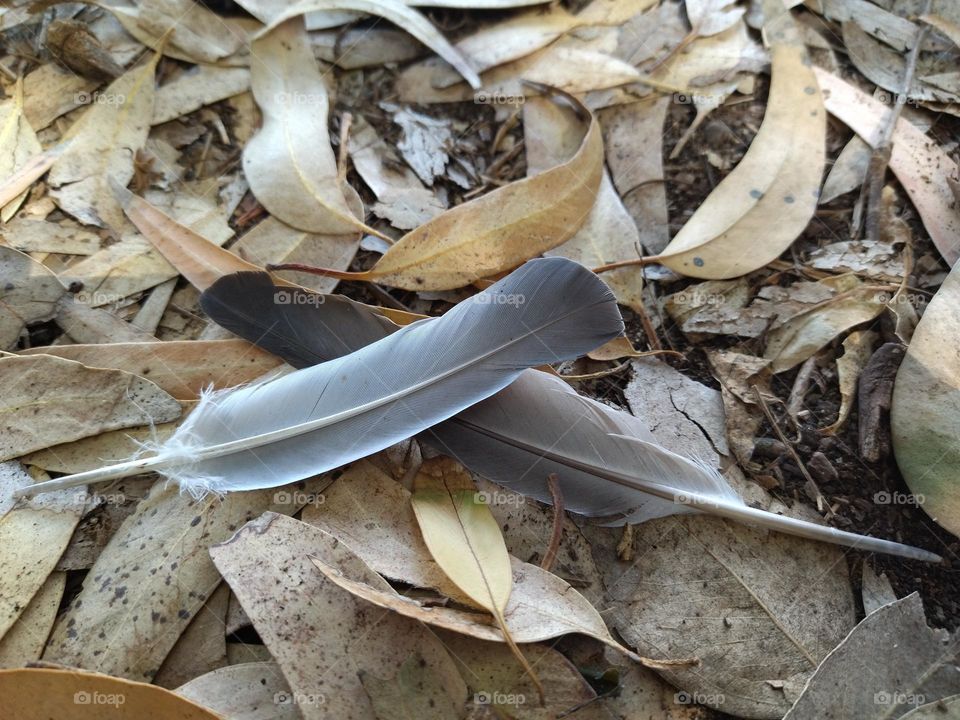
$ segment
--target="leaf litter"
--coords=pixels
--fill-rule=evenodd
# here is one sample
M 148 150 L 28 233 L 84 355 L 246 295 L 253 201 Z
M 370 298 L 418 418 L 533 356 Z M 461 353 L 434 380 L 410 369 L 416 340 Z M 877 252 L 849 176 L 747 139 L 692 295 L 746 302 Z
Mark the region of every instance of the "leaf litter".
M 18 717 L 87 717 L 112 698 L 119 716 L 258 718 L 942 717 L 957 712 L 957 512 L 955 263 L 958 257 L 957 12 L 948 2 L 841 0 L 795 3 L 722 0 L 538 3 L 519 0 L 437 2 L 441 9 L 354 0 L 217 3 L 144 0 L 134 3 L 15 3 L 0 16 L 0 373 L 2 377 L 0 496 L 0 684 Z M 623 434 L 630 412 L 655 446 L 723 475 L 747 508 L 917 546 L 942 555 L 939 564 L 858 552 L 694 512 L 587 517 L 569 478 L 533 477 L 546 466 L 510 466 L 514 445 L 476 433 L 466 445 L 444 428 L 293 484 L 194 498 L 150 474 L 28 496 L 37 484 L 147 455 L 197 416 L 210 388 L 232 389 L 314 364 L 318 341 L 355 349 L 418 319 L 487 304 L 490 319 L 539 311 L 530 298 L 486 292 L 490 285 L 540 255 L 571 258 L 610 285 L 625 321 L 621 336 L 570 360 L 551 339 L 548 370 L 608 410 L 575 401 L 553 383 L 521 381 L 464 413 L 469 431 L 497 432 L 496 412 L 515 393 L 542 426 L 570 428 L 543 447 L 592 443 L 574 407 Z M 266 269 L 274 273 L 256 295 L 232 297 L 235 337 L 204 312 L 219 280 Z M 376 316 L 376 336 L 359 341 L 358 317 Z M 345 363 L 347 385 L 363 374 Z

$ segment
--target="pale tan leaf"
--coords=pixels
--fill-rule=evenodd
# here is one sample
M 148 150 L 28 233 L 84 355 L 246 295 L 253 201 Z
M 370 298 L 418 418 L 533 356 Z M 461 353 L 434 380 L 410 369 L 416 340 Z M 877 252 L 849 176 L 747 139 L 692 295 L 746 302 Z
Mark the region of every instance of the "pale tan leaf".
M 372 714 L 370 701 L 357 674 L 362 671 L 384 678 L 393 678 L 411 654 L 417 654 L 428 667 L 445 681 L 433 699 L 440 706 L 461 706 L 466 697 L 466 689 L 441 643 L 420 624 L 393 614 L 383 615 L 326 580 L 306 556 L 315 555 L 389 592 L 388 584 L 365 565 L 342 542 L 309 525 L 268 512 L 244 526 L 229 541 L 210 549 L 212 558 L 238 598 L 284 674 L 305 720 L 335 717 L 347 720 L 367 720 Z M 350 658 L 348 671 L 343 664 L 344 656 Z
M 173 689 L 194 678 L 223 666 L 227 663 L 226 652 L 226 640 L 224 628 L 228 600 L 230 593 L 229 587 L 222 582 L 197 612 L 168 654 L 153 679 L 153 684 L 170 689 Z
M 53 624 L 62 599 L 66 580 L 66 573 L 56 571 L 51 573 L 23 611 L 15 624 L 0 640 L 0 668 L 22 667 L 39 659 Z
M 384 254 L 371 271 L 345 276 L 369 280 L 407 289 L 426 290 L 453 289 L 508 270 L 562 243 L 571 237 L 586 220 L 594 204 L 603 172 L 602 139 L 597 121 L 590 115 L 589 126 L 576 152 L 569 160 L 537 175 L 513 183 L 449 210 L 404 236 Z
M 250 89 L 250 71 L 246 68 L 236 68 L 199 65 L 191 72 L 186 73 L 157 89 L 151 124 L 155 125 L 169 121 L 208 105 L 228 98 L 246 91 Z
M 0 350 L 10 350 L 14 348 L 28 324 L 51 319 L 56 313 L 58 300 L 64 295 L 65 288 L 51 271 L 25 254 L 7 247 L 0 246 Z
M 734 5 L 735 0 L 686 0 L 685 5 L 687 14 L 694 33 L 701 36 L 707 36 L 714 35 L 727 29 L 740 20 L 745 11 L 745 7 Z
M 23 82 L 22 77 L 15 86 L 13 97 L 0 104 L 0 177 L 7 178 L 28 164 L 42 149 L 34 131 L 24 115 Z M 26 195 L 26 189 L 18 197 L 3 206 L 0 215 L 3 222 L 7 222 L 16 212 Z
M 824 183 L 819 203 L 824 204 L 829 202 L 844 194 L 853 190 L 862 185 L 872 153 L 871 147 L 858 136 L 854 135 L 844 147 L 831 168 Z
M 791 317 L 773 329 L 769 334 L 764 356 L 771 362 L 771 369 L 777 373 L 790 369 L 813 355 L 846 330 L 874 319 L 884 310 L 891 295 L 884 287 L 864 285 L 839 294 L 833 298 Z
M 160 55 L 156 53 L 151 60 L 126 72 L 95 97 L 95 101 L 64 136 L 72 143 L 52 165 L 48 178 L 51 194 L 61 209 L 87 224 L 110 227 L 118 231 L 122 226 L 123 214 L 108 185 L 110 178 L 124 186 L 133 178 L 135 154 L 145 143 L 153 110 L 154 94 L 154 75 Z
M 794 36 L 790 15 L 778 2 L 767 1 L 767 33 L 772 45 L 772 83 L 764 121 L 743 159 L 711 193 L 658 257 L 660 262 L 676 272 L 705 279 L 725 279 L 739 276 L 764 266 L 780 255 L 804 230 L 816 209 L 825 157 L 826 118 L 817 84 L 803 46 Z
M 843 342 L 844 354 L 837 359 L 838 382 L 841 398 L 841 402 L 836 421 L 820 431 L 827 434 L 835 434 L 843 427 L 853 406 L 857 393 L 858 381 L 860 373 L 873 353 L 873 344 L 876 339 L 876 333 L 869 331 L 854 331 Z
M 640 233 L 621 201 L 608 172 L 604 171 L 597 193 L 596 201 L 588 216 L 578 231 L 562 244 L 544 253 L 547 256 L 564 256 L 588 267 L 597 267 L 613 262 L 638 258 L 640 254 Z M 580 139 L 580 131 L 574 118 L 555 103 L 543 98 L 531 98 L 523 106 L 524 137 L 528 176 L 533 176 L 561 163 L 575 153 Z M 626 267 L 606 273 L 603 278 L 617 296 L 618 302 L 633 309 L 642 308 L 643 273 L 640 267 Z
M 927 624 L 919 594 L 915 593 L 880 608 L 869 615 L 823 660 L 784 720 L 814 720 L 840 713 L 863 720 L 916 717 L 909 710 L 960 693 L 960 675 L 953 661 L 957 641 L 945 630 L 932 628 Z M 852 671 L 857 673 L 857 682 L 838 682 L 837 678 L 848 677 Z M 951 711 L 942 706 L 940 717 L 951 717 Z
M 107 368 L 140 374 L 179 400 L 192 400 L 197 398 L 202 390 L 210 386 L 220 388 L 236 386 L 260 377 L 280 364 L 280 359 L 243 340 L 226 340 L 198 341 L 142 342 L 42 347 L 23 351 L 23 356 L 48 355 L 75 361 L 91 367 Z M 154 418 L 154 422 L 162 422 L 159 416 Z
M 207 552 L 212 544 L 226 540 L 241 524 L 267 510 L 292 514 L 301 508 L 292 493 L 305 495 L 322 489 L 326 480 L 322 476 L 294 486 L 196 499 L 174 487 L 158 483 L 111 538 L 85 579 L 83 589 L 58 619 L 44 655 L 44 660 L 95 670 L 120 677 L 150 681 L 173 646 L 222 579 Z
M 957 310 L 960 299 L 960 265 L 955 265 L 927 307 L 916 328 L 896 377 L 891 410 L 891 432 L 896 459 L 905 481 L 922 509 L 942 526 L 955 534 L 960 533 L 960 498 L 957 469 L 960 465 L 960 452 L 956 440 L 956 425 L 960 416 L 960 315 Z
M 0 236 L 5 244 L 25 253 L 57 253 L 88 256 L 100 250 L 100 240 L 99 236 L 66 219 L 57 223 L 18 217 L 0 227 Z
M 94 368 L 50 355 L 39 354 L 32 356 L 9 356 L 0 358 L 0 385 L 5 389 L 0 417 L 0 459 L 12 458 L 43 448 L 97 434 L 104 431 L 173 420 L 180 415 L 180 405 L 153 382 L 123 371 Z
M 892 139 L 892 149 L 889 165 L 916 208 L 932 240 L 947 264 L 952 266 L 960 257 L 960 213 L 946 178 L 958 176 L 957 165 L 939 145 L 902 117 L 896 125 Z M 815 69 L 817 79 L 825 93 L 824 100 L 827 111 L 841 120 L 872 146 L 879 142 L 889 108 L 848 83 L 825 70 Z
M 193 679 L 175 690 L 176 693 L 214 711 L 231 720 L 302 720 L 295 703 L 285 701 L 293 699 L 286 681 L 279 667 L 273 662 L 251 662 L 224 667 Z
M 400 0 L 309 0 L 303 0 L 284 11 L 279 17 L 273 19 L 265 32 L 269 33 L 284 21 L 306 13 L 324 10 L 346 10 L 363 12 L 382 17 L 407 31 L 452 65 L 473 88 L 480 88 L 480 80 L 469 59 L 447 41 L 425 16 Z

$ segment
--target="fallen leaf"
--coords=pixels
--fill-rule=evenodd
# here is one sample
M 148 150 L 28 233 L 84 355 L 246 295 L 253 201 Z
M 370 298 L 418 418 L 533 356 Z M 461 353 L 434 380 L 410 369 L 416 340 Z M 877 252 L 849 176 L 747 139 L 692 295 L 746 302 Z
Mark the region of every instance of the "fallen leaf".
M 230 589 L 225 583 L 221 583 L 196 613 L 191 621 L 167 655 L 153 679 L 153 684 L 172 690 L 193 678 L 214 670 L 226 664 L 226 642 L 224 626 Z
M 22 612 L 14 625 L 5 633 L 0 641 L 0 668 L 22 667 L 39 659 L 53 624 L 62 599 L 66 580 L 66 573 L 54 571 L 50 574 Z
M 151 125 L 156 125 L 173 120 L 202 107 L 228 98 L 246 91 L 250 89 L 250 71 L 246 68 L 219 67 L 208 65 L 199 65 L 191 71 L 184 74 L 159 88 L 156 92 Z
M 33 129 L 24 115 L 23 82 L 22 77 L 15 86 L 13 97 L 0 104 L 0 177 L 6 178 L 24 167 L 32 158 L 43 151 Z M 24 190 L 18 197 L 4 205 L 0 211 L 0 218 L 5 223 L 11 219 L 25 198 L 28 191 Z
M 450 119 L 439 119 L 399 106 L 384 103 L 380 106 L 393 114 L 393 121 L 402 128 L 403 134 L 396 146 L 406 161 L 423 183 L 431 187 L 436 177 L 443 174 L 449 159 L 448 153 L 455 141 Z
M 69 717 L 73 720 L 99 720 L 107 716 L 121 720 L 133 720 L 146 717 L 173 718 L 180 720 L 221 720 L 216 714 L 164 689 L 142 683 L 70 669 L 29 668 L 0 671 L 0 692 L 3 696 L 6 710 L 19 720 L 45 720 L 49 718 Z
M 960 450 L 956 447 L 955 424 L 960 414 L 960 356 L 957 349 L 960 336 L 960 316 L 956 310 L 960 301 L 960 270 L 955 269 L 948 276 L 930 302 L 914 331 L 913 336 L 896 376 L 890 417 L 893 446 L 899 468 L 918 505 L 932 518 L 955 535 L 960 533 L 960 495 L 957 491 L 957 469 L 960 465 Z
M 21 336 L 30 324 L 51 319 L 56 313 L 58 300 L 63 296 L 65 289 L 54 273 L 27 255 L 7 247 L 0 246 L 0 350 L 11 350 L 15 348 Z
M 937 249 L 951 267 L 960 257 L 960 217 L 955 199 L 948 184 L 937 179 L 957 176 L 957 166 L 944 150 L 907 120 L 902 118 L 897 122 L 892 139 L 892 149 L 889 165 L 916 208 Z M 874 147 L 879 140 L 888 110 L 886 106 L 831 73 L 815 68 L 817 80 L 824 91 L 824 101 L 827 111 L 845 123 L 870 145 Z
M 869 331 L 854 331 L 843 342 L 844 354 L 837 359 L 838 382 L 841 398 L 841 402 L 836 421 L 820 431 L 827 434 L 836 434 L 845 424 L 857 395 L 857 389 L 860 373 L 872 354 L 874 343 L 877 337 L 876 333 Z
M 879 241 L 862 240 L 860 241 L 840 241 L 826 245 L 808 254 L 808 264 L 812 268 L 842 273 L 851 272 L 862 276 L 894 282 L 899 282 L 904 275 L 903 253 L 887 242 Z
M 17 217 L 0 227 L 0 237 L 6 245 L 25 253 L 58 253 L 88 256 L 100 250 L 100 240 L 99 236 L 68 220 L 57 223 L 40 220 L 33 220 Z
M 375 3 L 371 0 L 304 0 L 284 10 L 279 17 L 273 18 L 268 26 L 262 33 L 269 33 L 288 19 L 307 13 L 326 10 L 344 10 L 357 11 L 382 17 L 405 30 L 453 66 L 473 88 L 480 88 L 480 80 L 470 61 L 446 40 L 429 21 L 426 17 L 405 3 L 398 0 L 379 0 Z
M 772 82 L 764 121 L 743 159 L 711 193 L 658 257 L 658 261 L 678 273 L 706 279 L 725 279 L 740 276 L 765 265 L 780 255 L 804 230 L 816 209 L 825 158 L 826 117 L 814 75 L 789 13 L 775 2 L 766 0 L 766 35 L 771 44 Z
M 834 297 L 788 318 L 771 330 L 768 336 L 764 357 L 770 361 L 773 372 L 778 373 L 794 367 L 813 355 L 846 330 L 874 319 L 886 308 L 893 294 L 882 286 L 863 285 L 840 293 Z
M 685 4 L 688 18 L 695 34 L 701 36 L 707 36 L 714 35 L 727 29 L 739 21 L 746 9 L 734 5 L 735 0 L 687 0 Z
M 587 267 L 594 267 L 622 260 L 634 259 L 640 256 L 640 235 L 634 222 L 622 203 L 608 172 L 604 171 L 597 192 L 595 204 L 577 232 L 562 244 L 545 252 L 546 256 L 561 256 L 569 258 Z M 575 152 L 580 140 L 580 130 L 576 121 L 568 112 L 546 98 L 531 98 L 523 106 L 524 139 L 527 163 L 527 176 L 531 177 L 560 164 Z M 613 290 L 621 304 L 642 311 L 643 273 L 640 267 L 626 267 L 606 273 L 603 279 Z
M 134 176 L 134 155 L 146 142 L 154 101 L 154 75 L 160 55 L 156 53 L 149 62 L 128 71 L 95 97 L 93 103 L 63 137 L 71 144 L 52 165 L 48 177 L 51 195 L 62 209 L 84 223 L 119 230 L 122 226 L 123 214 L 108 185 L 109 178 L 125 186 Z
M 33 356 L 9 356 L 0 358 L 0 383 L 5 389 L 0 424 L 0 460 L 16 457 L 26 453 L 111 430 L 173 420 L 180 415 L 180 405 L 153 382 L 123 371 L 94 368 L 50 355 L 38 354 Z
M 872 148 L 858 135 L 854 135 L 846 144 L 829 171 L 820 194 L 819 204 L 825 204 L 861 186 L 864 180 L 872 154 Z
M 842 713 L 866 720 L 907 716 L 902 714 L 917 707 L 960 693 L 960 676 L 953 660 L 958 642 L 944 630 L 935 630 L 927 625 L 919 595 L 914 593 L 905 598 L 880 608 L 869 615 L 822 661 L 784 720 L 804 720 L 824 717 L 826 713 Z M 842 677 L 856 677 L 856 683 L 838 682 Z
M 564 242 L 572 236 L 586 220 L 594 203 L 603 173 L 602 142 L 598 124 L 591 114 L 589 126 L 575 154 L 567 161 L 535 176 L 520 180 L 451 209 L 409 233 L 394 244 L 370 271 L 341 275 L 353 279 L 369 280 L 400 288 L 419 290 L 443 290 L 461 287 L 479 279 L 497 275 Z
M 300 720 L 301 716 L 288 685 L 278 665 L 273 662 L 250 662 L 221 668 L 195 678 L 175 690 L 176 693 L 231 720 Z
M 883 606 L 897 601 L 897 597 L 886 574 L 878 575 L 869 562 L 864 562 L 862 576 L 862 597 L 865 615 L 869 615 Z
M 433 699 L 438 706 L 461 706 L 467 691 L 441 643 L 421 625 L 393 614 L 370 613 L 370 607 L 323 578 L 306 556 L 316 554 L 381 588 L 390 589 L 386 582 L 370 570 L 339 541 L 314 527 L 268 512 L 240 529 L 229 541 L 210 549 L 212 558 L 238 598 L 287 679 L 297 705 L 306 720 L 335 717 L 347 720 L 366 720 L 373 709 L 357 673 L 362 671 L 388 678 L 395 677 L 410 654 L 418 653 L 424 663 L 445 681 Z M 342 665 L 345 655 L 351 657 L 349 668 Z
M 326 481 L 322 476 L 291 487 L 226 495 L 222 500 L 213 495 L 199 501 L 173 487 L 158 483 L 117 531 L 85 578 L 83 588 L 58 619 L 42 659 L 131 679 L 152 680 L 167 655 L 221 580 L 206 550 L 213 544 L 226 540 L 243 523 L 267 511 L 296 513 L 312 492 L 321 491 Z
M 379 234 L 354 216 L 344 194 L 346 189 L 339 181 L 335 159 L 327 131 L 329 104 L 325 77 L 316 65 L 301 18 L 285 22 L 253 43 L 251 88 L 263 115 L 263 127 L 243 148 L 243 169 L 253 194 L 270 213 L 291 226 L 314 233 L 345 234 L 362 229 L 373 234 Z M 302 138 L 310 138 L 311 142 L 305 146 Z

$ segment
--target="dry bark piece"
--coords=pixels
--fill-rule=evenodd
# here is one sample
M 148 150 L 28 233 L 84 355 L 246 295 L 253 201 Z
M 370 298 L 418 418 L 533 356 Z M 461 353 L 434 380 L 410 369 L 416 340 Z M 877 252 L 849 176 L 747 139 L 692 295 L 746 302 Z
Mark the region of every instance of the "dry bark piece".
M 114 59 L 112 55 L 103 48 L 98 38 L 91 31 L 87 23 L 71 20 L 57 19 L 47 27 L 46 47 L 61 64 L 85 77 L 97 80 L 111 80 L 123 74 L 123 69 Z

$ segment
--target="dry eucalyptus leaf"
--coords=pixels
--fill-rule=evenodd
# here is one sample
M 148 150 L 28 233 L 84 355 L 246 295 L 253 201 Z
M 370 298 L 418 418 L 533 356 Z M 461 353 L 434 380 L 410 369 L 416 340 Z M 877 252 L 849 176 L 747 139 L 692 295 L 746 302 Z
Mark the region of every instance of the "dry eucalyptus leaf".
M 54 163 L 48 176 L 51 194 L 61 209 L 85 223 L 119 230 L 123 223 L 123 213 L 108 184 L 110 178 L 124 186 L 134 177 L 134 155 L 146 142 L 154 101 L 154 75 L 160 55 L 156 53 L 151 60 L 127 72 L 109 85 L 104 91 L 93 96 L 93 103 L 63 137 L 72 143 Z
M 242 93 L 250 89 L 250 71 L 246 68 L 221 67 L 208 65 L 200 65 L 161 87 L 156 92 L 151 125 L 156 125 L 173 120 L 202 107 Z
M 226 641 L 224 629 L 228 601 L 230 594 L 229 586 L 222 582 L 197 612 L 168 654 L 153 679 L 152 683 L 172 690 L 194 678 L 223 666 L 227 663 L 226 650 Z
M 814 720 L 834 712 L 865 720 L 899 717 L 917 707 L 960 693 L 960 668 L 957 664 L 958 642 L 947 631 L 930 628 L 927 624 L 919 594 L 913 593 L 905 598 L 884 606 L 869 615 L 823 660 L 784 720 Z M 841 678 L 856 678 L 856 682 L 843 682 Z
M 864 562 L 862 576 L 862 597 L 865 615 L 869 615 L 878 609 L 886 605 L 897 601 L 897 597 L 886 574 L 878 575 L 868 562 Z
M 770 361 L 773 372 L 777 373 L 789 370 L 812 356 L 846 330 L 874 319 L 885 309 L 892 296 L 891 292 L 883 286 L 862 285 L 839 293 L 832 298 L 788 318 L 772 329 L 768 335 L 764 357 Z
M 20 720 L 44 720 L 48 718 L 69 718 L 73 720 L 100 720 L 106 716 L 120 720 L 138 720 L 146 717 L 185 720 L 222 720 L 217 714 L 171 692 L 151 685 L 72 669 L 31 668 L 0 671 L 0 695 L 4 696 L 4 710 Z
M 361 671 L 387 678 L 395 677 L 411 654 L 418 653 L 427 667 L 443 681 L 432 700 L 439 706 L 461 707 L 467 693 L 450 657 L 439 641 L 420 624 L 394 614 L 383 615 L 326 580 L 307 557 L 314 554 L 386 590 L 389 586 L 336 539 L 309 525 L 268 512 L 240 529 L 229 541 L 210 549 L 210 554 L 283 671 L 305 720 L 334 717 L 346 720 L 365 720 L 371 716 L 371 703 L 357 674 Z
M 230 387 L 251 381 L 279 366 L 281 360 L 243 340 L 228 340 L 197 341 L 141 342 L 44 347 L 23 351 L 22 356 L 47 355 L 74 361 L 96 368 L 107 368 L 140 374 L 179 400 L 196 400 L 203 389 L 212 385 L 219 388 Z M 152 419 L 157 423 L 166 422 L 158 415 Z M 148 424 L 141 418 L 141 422 L 133 424 Z
M 29 324 L 51 319 L 56 313 L 58 300 L 63 296 L 65 289 L 54 273 L 27 255 L 5 246 L 0 246 L 0 350 L 13 350 Z
M 442 290 L 462 287 L 476 280 L 496 275 L 563 243 L 572 236 L 586 220 L 594 203 L 603 173 L 603 151 L 599 126 L 591 114 L 589 125 L 574 155 L 564 162 L 535 176 L 514 182 L 449 210 L 404 236 L 386 252 L 372 270 L 357 274 L 352 277 L 412 290 Z
M 57 223 L 40 220 L 33 220 L 17 217 L 0 227 L 0 236 L 6 245 L 26 253 L 58 253 L 89 256 L 100 249 L 100 237 L 96 234 L 84 229 L 75 223 L 67 220 Z
M 771 44 L 772 64 L 772 82 L 764 121 L 745 156 L 704 201 L 659 256 L 660 262 L 678 273 L 706 279 L 725 279 L 740 276 L 765 265 L 781 254 L 804 230 L 816 209 L 825 157 L 826 118 L 816 80 L 790 15 L 777 0 L 767 0 L 766 35 Z
M 876 333 L 869 331 L 854 331 L 843 342 L 844 354 L 837 359 L 837 367 L 839 388 L 841 397 L 841 403 L 836 421 L 821 431 L 827 434 L 836 434 L 845 424 L 857 395 L 858 380 L 861 372 L 871 357 L 873 350 L 873 345 L 877 337 Z
M 903 252 L 887 242 L 863 240 L 861 241 L 840 241 L 826 245 L 810 253 L 808 257 L 809 267 L 835 272 L 852 272 L 866 277 L 898 282 L 903 278 L 905 270 L 903 256 Z
M 0 425 L 0 458 L 7 459 L 55 445 L 98 434 L 103 431 L 171 421 L 180 415 L 180 405 L 153 382 L 123 371 L 88 367 L 79 363 L 39 353 L 33 356 L 9 356 L 0 358 L 0 384 L 5 388 Z
M 243 148 L 243 168 L 253 194 L 270 213 L 291 226 L 314 233 L 343 234 L 367 228 L 353 215 L 338 176 L 336 162 L 327 131 L 329 106 L 327 82 L 315 61 L 301 19 L 291 19 L 253 43 L 252 83 L 253 93 L 263 114 L 263 127 Z
M 33 129 L 24 115 L 23 80 L 21 79 L 16 84 L 13 97 L 0 104 L 0 177 L 8 177 L 26 165 L 30 159 L 41 152 L 42 148 Z M 18 197 L 4 206 L 0 212 L 0 218 L 5 222 L 9 221 L 25 198 L 28 191 L 24 190 Z
M 302 484 L 276 489 L 230 494 L 221 499 L 213 495 L 197 501 L 174 486 L 155 485 L 150 495 L 141 502 L 111 539 L 84 580 L 84 587 L 57 622 L 42 659 L 123 677 L 151 681 L 171 649 L 220 582 L 220 577 L 207 552 L 211 545 L 229 538 L 240 525 L 268 510 L 293 514 L 302 504 L 295 501 L 323 488 L 324 478 L 316 478 Z
M 223 667 L 195 678 L 176 689 L 176 693 L 231 720 L 302 720 L 295 703 L 287 682 L 277 664 L 273 662 L 251 662 Z
M 745 12 L 745 8 L 734 4 L 736 0 L 686 0 L 685 4 L 688 18 L 695 34 L 702 36 L 714 35 L 727 29 L 734 24 L 738 22 Z
M 935 245 L 947 264 L 952 266 L 960 257 L 960 212 L 948 183 L 941 179 L 957 175 L 957 165 L 939 145 L 905 119 L 900 118 L 894 131 L 889 165 L 916 208 Z M 821 69 L 813 69 L 824 94 L 824 101 L 827 111 L 845 123 L 869 144 L 875 145 L 879 140 L 888 110 L 887 106 L 873 99 L 852 85 Z
M 561 256 L 569 258 L 587 267 L 595 267 L 616 261 L 634 259 L 640 257 L 640 235 L 634 222 L 621 201 L 608 172 L 604 171 L 593 207 L 580 229 L 562 244 L 544 253 L 548 256 Z M 542 98 L 532 98 L 523 105 L 524 136 L 528 178 L 561 163 L 575 152 L 580 139 L 579 126 L 570 113 L 549 100 Z M 643 273 L 640 267 L 628 267 L 606 273 L 603 278 L 617 296 L 618 302 L 634 309 L 642 308 Z
M 957 487 L 960 451 L 957 447 L 955 430 L 960 411 L 960 316 L 957 309 L 960 302 L 960 270 L 953 269 L 927 307 L 916 328 L 896 377 L 891 410 L 891 430 L 896 460 L 906 483 L 915 496 L 920 507 L 939 524 L 954 534 L 960 534 L 960 494 Z
M 872 154 L 872 148 L 858 135 L 854 135 L 844 147 L 831 168 L 828 174 L 821 191 L 819 203 L 825 204 L 861 186 L 863 182 Z
M 66 580 L 66 573 L 54 571 L 50 574 L 22 612 L 14 625 L 0 638 L 0 668 L 20 667 L 39 660 L 62 599 Z

